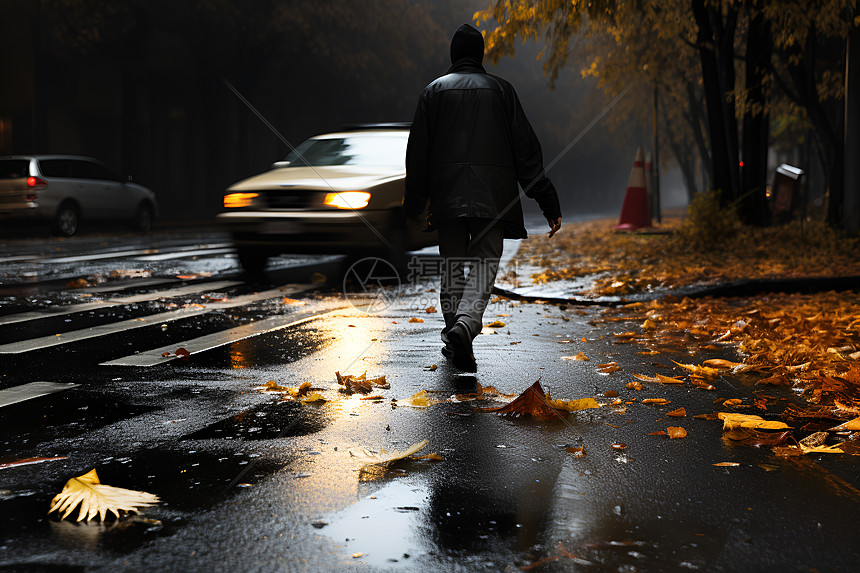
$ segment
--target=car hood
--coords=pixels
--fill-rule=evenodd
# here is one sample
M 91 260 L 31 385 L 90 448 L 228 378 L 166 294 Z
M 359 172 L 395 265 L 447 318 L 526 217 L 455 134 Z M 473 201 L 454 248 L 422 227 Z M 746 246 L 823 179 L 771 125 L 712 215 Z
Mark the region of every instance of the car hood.
M 289 188 L 299 188 L 317 190 L 330 190 L 339 191 L 365 189 L 406 176 L 404 170 L 381 170 L 377 168 L 362 168 L 354 166 L 319 166 L 317 167 L 291 167 L 276 169 L 260 174 L 238 182 L 229 187 L 226 191 L 233 192 L 250 191 Z

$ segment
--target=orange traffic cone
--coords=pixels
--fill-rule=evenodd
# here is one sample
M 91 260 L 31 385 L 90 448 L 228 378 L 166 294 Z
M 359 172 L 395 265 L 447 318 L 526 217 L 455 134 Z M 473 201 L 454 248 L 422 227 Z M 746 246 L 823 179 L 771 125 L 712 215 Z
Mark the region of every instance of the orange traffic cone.
M 651 220 L 648 195 L 647 191 L 642 150 L 640 146 L 637 152 L 633 168 L 631 172 L 620 216 L 619 223 L 615 228 L 619 230 L 632 230 L 651 226 Z

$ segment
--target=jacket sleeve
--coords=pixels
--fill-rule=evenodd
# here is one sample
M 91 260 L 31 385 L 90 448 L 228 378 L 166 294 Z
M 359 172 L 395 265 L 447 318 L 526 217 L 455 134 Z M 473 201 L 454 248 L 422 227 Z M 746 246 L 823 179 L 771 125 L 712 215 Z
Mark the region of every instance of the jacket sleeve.
M 512 129 L 514 157 L 518 181 L 526 196 L 536 200 L 545 217 L 553 220 L 561 216 L 560 204 L 557 193 L 552 183 L 545 175 L 542 157 L 542 150 L 538 139 L 526 117 L 516 92 L 510 87 L 510 91 L 513 101 L 513 114 Z
M 405 193 L 403 201 L 404 214 L 408 217 L 416 217 L 424 211 L 429 195 L 429 152 L 430 146 L 429 137 L 428 120 L 426 112 L 426 102 L 423 94 L 417 107 L 413 120 L 408 141 L 406 155 L 406 166 Z

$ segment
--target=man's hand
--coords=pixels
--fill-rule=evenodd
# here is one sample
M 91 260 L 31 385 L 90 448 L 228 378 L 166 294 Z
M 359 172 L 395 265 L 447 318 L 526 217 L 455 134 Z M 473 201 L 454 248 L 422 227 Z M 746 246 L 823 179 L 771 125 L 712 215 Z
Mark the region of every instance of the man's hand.
M 554 220 L 548 218 L 547 221 L 551 230 L 549 232 L 547 236 L 550 238 L 558 231 L 560 231 L 562 218 L 558 216 L 558 218 Z

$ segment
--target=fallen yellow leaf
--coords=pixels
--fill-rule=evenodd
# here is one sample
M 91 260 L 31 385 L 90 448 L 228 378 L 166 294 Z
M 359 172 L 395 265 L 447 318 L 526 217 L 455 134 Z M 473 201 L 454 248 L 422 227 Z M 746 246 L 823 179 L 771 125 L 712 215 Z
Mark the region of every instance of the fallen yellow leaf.
M 651 377 L 644 375 L 633 373 L 632 376 L 642 381 L 654 383 L 679 384 L 683 384 L 683 380 L 678 378 L 665 376 L 660 374 L 655 374 L 655 376 Z
M 719 375 L 720 371 L 718 369 L 705 366 L 700 366 L 692 364 L 685 364 L 679 363 L 673 360 L 674 363 L 690 373 L 700 376 L 706 379 L 712 379 Z
M 740 466 L 740 463 L 734 462 L 718 462 L 720 463 L 716 463 L 712 464 L 713 466 L 722 467 L 735 467 Z
M 587 409 L 599 408 L 600 404 L 593 398 L 587 398 L 571 400 L 555 399 L 557 400 L 552 399 L 548 393 L 546 399 L 550 406 L 558 410 L 562 410 L 572 412 Z
M 682 427 L 667 427 L 667 433 L 670 439 L 682 438 L 687 436 L 686 430 Z
M 571 453 L 576 457 L 581 457 L 585 456 L 585 446 L 577 447 L 572 446 L 566 448 L 566 452 Z
M 439 402 L 439 400 L 432 399 L 426 390 L 421 390 L 409 398 L 397 402 L 397 406 L 409 406 L 419 408 L 425 408 L 430 406 Z
M 120 512 L 137 512 L 138 508 L 155 504 L 159 501 L 158 497 L 150 493 L 114 487 L 100 483 L 96 470 L 92 469 L 89 473 L 68 480 L 61 493 L 55 496 L 52 501 L 48 513 L 55 511 L 63 513 L 60 519 L 64 519 L 73 512 L 76 507 L 80 505 L 77 521 L 85 519 L 88 521 L 97 515 L 102 522 L 109 511 L 117 517 L 120 517 Z
M 665 414 L 666 416 L 677 417 L 685 417 L 686 415 L 686 411 L 684 407 L 682 407 Z
M 413 317 L 411 318 L 410 318 L 408 322 L 411 323 L 422 323 L 425 321 L 421 318 Z
M 412 445 L 404 451 L 394 451 L 389 453 L 384 449 L 380 449 L 380 454 L 375 454 L 366 450 L 362 450 L 357 454 L 352 451 L 349 451 L 350 456 L 357 459 L 362 464 L 361 468 L 366 468 L 370 466 L 386 466 L 393 462 L 403 459 L 416 453 L 425 447 L 430 441 L 426 439 Z
M 486 326 L 490 328 L 500 328 L 505 327 L 505 323 L 501 321 L 497 320 L 496 320 L 487 324 Z
M 579 353 L 573 356 L 562 356 L 562 360 L 572 360 L 585 361 L 589 361 L 589 358 L 583 353 L 585 352 L 579 352 Z
M 773 430 L 790 429 L 791 427 L 782 422 L 764 420 L 761 416 L 744 414 L 723 412 L 719 412 L 716 416 L 724 422 L 723 431 L 730 430 L 736 428 L 747 428 L 763 430 Z
M 859 417 L 830 429 L 829 431 L 860 431 L 860 417 Z
M 597 369 L 599 373 L 606 374 L 610 374 L 620 370 L 621 369 L 616 362 L 611 362 L 604 364 L 599 364 Z

